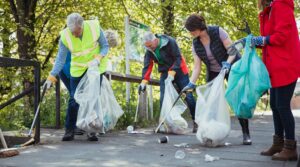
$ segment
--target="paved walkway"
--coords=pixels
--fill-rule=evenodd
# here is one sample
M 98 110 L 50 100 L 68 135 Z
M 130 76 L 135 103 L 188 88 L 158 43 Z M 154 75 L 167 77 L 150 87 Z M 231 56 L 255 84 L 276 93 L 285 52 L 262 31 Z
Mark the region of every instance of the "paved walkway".
M 72 167 L 70 166 L 91 167 L 101 166 L 108 167 L 119 167 L 123 166 L 134 167 L 142 166 L 185 167 L 195 166 L 216 167 L 296 167 L 296 162 L 290 162 L 272 161 L 270 157 L 260 156 L 259 152 L 270 145 L 272 141 L 273 125 L 271 114 L 263 116 L 255 116 L 250 123 L 250 127 L 253 143 L 251 146 L 247 146 L 241 145 L 241 131 L 237 118 L 232 118 L 232 130 L 226 141 L 229 145 L 224 147 L 210 148 L 200 146 L 195 134 L 189 133 L 185 135 L 168 135 L 170 140 L 168 144 L 159 144 L 157 141 L 158 138 L 164 136 L 163 134 L 153 134 L 151 129 L 140 129 L 146 134 L 128 134 L 124 131 L 109 133 L 101 136 L 99 142 L 90 142 L 86 141 L 86 136 L 76 136 L 76 140 L 69 142 L 60 142 L 64 130 L 49 130 L 43 129 L 42 134 L 42 144 L 22 149 L 20 155 L 10 158 L 0 159 L 0 167 Z M 295 111 L 296 121 L 296 136 L 300 137 L 300 111 Z M 182 159 L 177 159 L 174 157 L 176 150 L 183 150 L 186 156 Z M 205 154 L 218 157 L 221 159 L 211 162 L 205 162 Z M 180 148 L 173 146 L 182 143 L 188 143 L 188 147 Z

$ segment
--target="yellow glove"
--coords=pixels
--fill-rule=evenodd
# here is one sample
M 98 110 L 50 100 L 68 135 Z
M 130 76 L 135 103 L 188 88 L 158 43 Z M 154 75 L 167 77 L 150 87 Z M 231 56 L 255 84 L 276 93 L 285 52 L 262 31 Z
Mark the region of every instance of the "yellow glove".
M 176 72 L 172 70 L 170 71 L 168 71 L 168 75 L 167 79 L 173 81 L 175 77 Z
M 50 74 L 47 78 L 47 80 L 51 81 L 53 84 L 57 82 L 57 81 L 56 77 L 55 77 L 51 75 Z
M 51 75 L 50 74 L 47 78 L 46 82 L 44 83 L 43 87 L 46 87 L 48 90 L 51 86 L 51 85 L 56 83 L 57 81 L 56 77 L 55 77 Z

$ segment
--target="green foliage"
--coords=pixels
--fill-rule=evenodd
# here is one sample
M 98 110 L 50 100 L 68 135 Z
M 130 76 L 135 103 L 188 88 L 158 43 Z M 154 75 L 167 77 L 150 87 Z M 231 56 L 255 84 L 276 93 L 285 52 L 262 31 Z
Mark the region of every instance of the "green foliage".
M 78 12 L 86 19 L 99 19 L 102 29 L 112 29 L 117 30 L 122 42 L 120 46 L 110 51 L 110 56 L 124 56 L 116 71 L 123 74 L 125 73 L 125 46 L 124 17 L 128 15 L 132 19 L 148 25 L 154 33 L 170 32 L 176 39 L 183 55 L 186 59 L 191 74 L 193 67 L 193 59 L 191 51 L 192 38 L 188 32 L 184 29 L 184 21 L 191 13 L 201 13 L 205 18 L 208 25 L 218 25 L 224 28 L 229 34 L 231 39 L 234 41 L 247 35 L 237 30 L 238 27 L 242 27 L 244 17 L 248 22 L 254 35 L 259 35 L 257 0 L 120 0 L 107 0 L 97 1 L 77 0 L 73 1 L 69 0 L 50 1 L 44 0 L 40 0 L 36 2 L 36 7 L 31 18 L 26 19 L 27 26 L 20 27 L 20 30 L 24 30 L 24 35 L 30 35 L 28 43 L 35 48 L 31 49 L 22 48 L 28 53 L 23 55 L 28 59 L 35 60 L 41 63 L 42 70 L 41 75 L 42 79 L 46 78 L 52 67 L 49 59 L 55 59 L 57 52 L 57 46 L 60 32 L 66 25 L 66 16 L 72 12 Z M 22 57 L 19 51 L 21 47 L 17 44 L 23 40 L 17 38 L 17 28 L 22 25 L 17 22 L 11 7 L 9 1 L 0 1 L 0 55 L 3 56 L 17 58 Z M 32 69 L 22 68 L 0 68 L 0 104 L 13 97 L 25 89 L 27 84 L 33 81 Z M 32 101 L 32 97 L 19 101 L 1 110 L 0 111 L 0 125 L 6 128 L 19 129 L 29 126 L 33 116 Z M 113 88 L 115 96 L 125 112 L 124 116 L 119 120 L 118 127 L 123 127 L 132 123 L 136 105 L 136 101 L 137 95 L 136 90 L 137 84 L 131 84 L 131 95 L 129 104 L 126 104 L 125 93 L 125 84 L 117 81 L 113 81 Z M 42 105 L 42 124 L 46 126 L 53 125 L 55 120 L 54 113 L 54 92 L 48 92 L 46 107 Z M 159 88 L 154 86 L 154 118 L 157 120 L 159 116 Z M 132 75 L 141 76 L 142 64 L 135 62 L 130 62 L 130 72 Z M 67 95 L 62 92 L 62 106 L 61 117 L 64 118 Z M 300 1 L 295 1 L 295 13 L 297 18 L 300 18 Z M 197 84 L 205 84 L 205 69 L 203 68 Z M 156 65 L 153 70 L 153 78 L 158 79 L 160 74 L 157 71 Z M 29 0 L 25 2 L 33 3 L 33 0 Z
M 55 90 L 56 89 L 52 88 L 51 89 L 47 91 L 41 104 L 40 105 L 40 114 L 41 126 L 44 127 L 55 127 L 56 123 L 56 99 Z M 65 89 L 61 88 L 60 95 L 60 106 L 61 104 L 60 113 L 60 123 L 61 127 L 64 127 L 66 113 L 69 97 L 68 91 L 64 88 Z

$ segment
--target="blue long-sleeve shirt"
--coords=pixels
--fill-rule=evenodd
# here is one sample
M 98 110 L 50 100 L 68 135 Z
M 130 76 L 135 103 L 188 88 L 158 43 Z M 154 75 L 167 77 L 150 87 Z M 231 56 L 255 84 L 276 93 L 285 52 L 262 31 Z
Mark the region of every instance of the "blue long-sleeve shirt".
M 70 51 L 62 42 L 60 38 L 59 43 L 58 54 L 56 58 L 54 66 L 51 71 L 50 74 L 53 76 L 57 76 L 58 74 L 63 68 L 65 64 L 65 63 L 69 63 L 71 62 L 66 62 L 67 55 Z M 105 37 L 103 32 L 101 28 L 100 30 L 100 36 L 98 40 L 100 47 L 101 45 L 100 54 L 103 56 L 107 55 L 109 49 L 109 45 L 106 38 Z M 68 60 L 71 61 L 71 59 Z

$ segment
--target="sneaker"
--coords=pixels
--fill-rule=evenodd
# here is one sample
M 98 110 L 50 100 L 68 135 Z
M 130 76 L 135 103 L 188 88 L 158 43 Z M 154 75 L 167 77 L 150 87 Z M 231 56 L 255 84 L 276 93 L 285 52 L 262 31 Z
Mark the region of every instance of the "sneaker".
M 62 139 L 62 141 L 70 141 L 74 140 L 74 129 L 66 129 L 65 133 Z
M 249 134 L 245 133 L 243 135 L 243 145 L 251 145 L 252 143 L 251 139 Z
M 88 133 L 87 135 L 88 139 L 86 140 L 91 141 L 98 141 L 98 139 L 96 135 L 96 133 Z
M 74 131 L 74 134 L 77 135 L 82 135 L 86 132 L 85 131 L 76 127 Z

